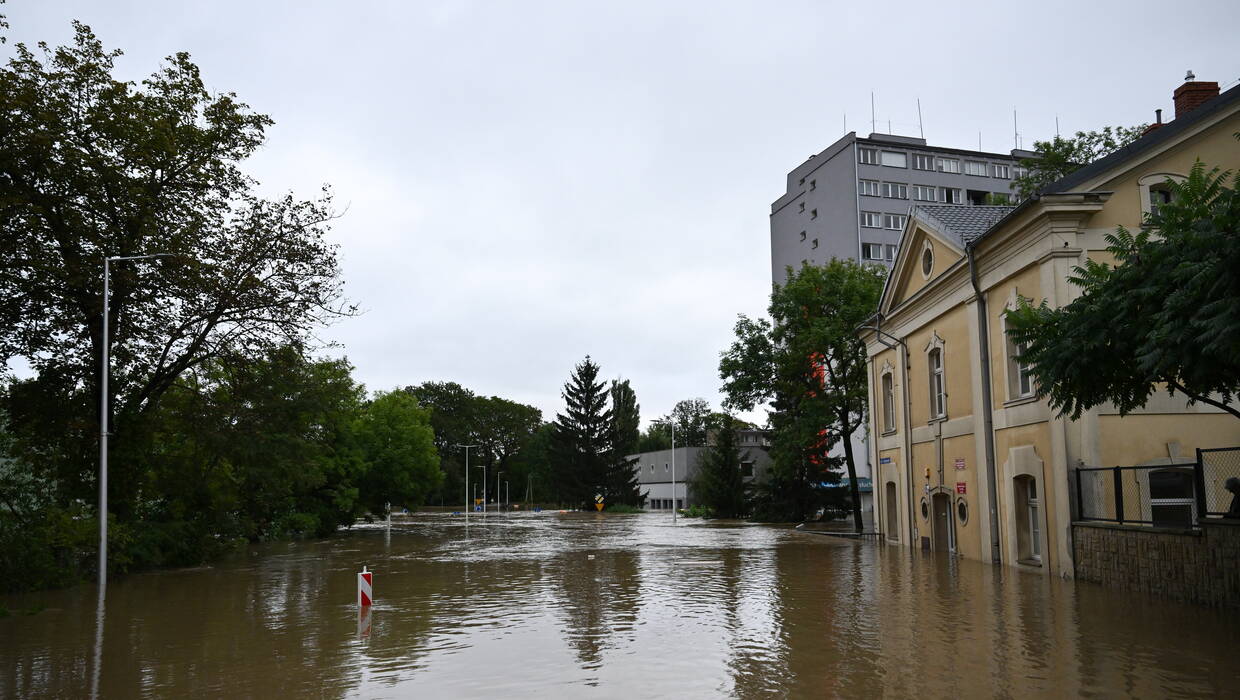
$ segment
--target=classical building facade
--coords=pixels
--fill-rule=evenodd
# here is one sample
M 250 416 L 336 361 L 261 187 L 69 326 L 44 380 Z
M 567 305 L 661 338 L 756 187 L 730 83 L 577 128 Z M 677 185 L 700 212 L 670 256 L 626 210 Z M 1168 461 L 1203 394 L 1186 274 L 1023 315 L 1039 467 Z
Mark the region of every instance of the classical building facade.
M 1097 466 L 1156 464 L 1199 449 L 1240 445 L 1240 421 L 1215 408 L 1158 392 L 1147 406 L 1122 418 L 1113 407 L 1099 406 L 1075 420 L 1057 415 L 1037 393 L 1004 329 L 1004 312 L 1022 298 L 1056 307 L 1070 303 L 1080 292 L 1069 280 L 1073 268 L 1088 259 L 1107 260 L 1105 236 L 1121 225 L 1135 230 L 1164 194 L 1160 189 L 1167 179 L 1186 176 L 1196 160 L 1234 172 L 1240 168 L 1240 87 L 1218 96 L 1218 84 L 1190 82 L 1176 91 L 1177 118 L 1152 130 L 1131 145 L 1051 185 L 1016 207 L 950 207 L 934 204 L 913 206 L 902 236 L 899 252 L 872 325 L 861 332 L 869 352 L 872 450 L 877 528 L 889 544 L 955 552 L 960 556 L 1064 576 L 1073 576 L 1072 524 L 1075 508 L 1073 470 Z

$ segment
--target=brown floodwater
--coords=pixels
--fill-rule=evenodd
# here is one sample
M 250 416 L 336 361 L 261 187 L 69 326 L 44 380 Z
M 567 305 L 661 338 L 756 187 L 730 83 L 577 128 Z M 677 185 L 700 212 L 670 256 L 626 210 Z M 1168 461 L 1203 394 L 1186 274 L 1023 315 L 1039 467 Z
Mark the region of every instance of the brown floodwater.
M 1240 616 L 982 565 L 767 526 L 682 520 L 674 527 L 667 515 L 528 514 L 497 516 L 418 515 L 386 527 L 358 528 L 327 540 L 258 545 L 209 567 L 131 575 L 108 584 L 101 623 L 96 586 L 0 598 L 14 614 L 0 621 L 0 697 L 564 697 L 949 697 L 1214 697 L 1240 693 Z M 356 574 L 365 565 L 374 571 L 375 605 L 367 617 L 355 606 Z

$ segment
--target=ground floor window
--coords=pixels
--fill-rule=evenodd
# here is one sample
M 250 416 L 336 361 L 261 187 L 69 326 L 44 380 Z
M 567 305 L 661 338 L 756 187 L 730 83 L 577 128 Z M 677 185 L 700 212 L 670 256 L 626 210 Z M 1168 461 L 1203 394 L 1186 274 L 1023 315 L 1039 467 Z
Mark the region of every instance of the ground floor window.
M 1039 562 L 1042 558 L 1041 504 L 1037 480 L 1031 476 L 1024 475 L 1016 478 L 1014 486 L 1017 510 L 1016 519 L 1018 546 L 1018 559 Z
M 888 539 L 894 540 L 898 539 L 897 487 L 894 481 L 887 481 L 885 489 L 886 494 L 883 505 L 886 511 L 886 519 L 887 535 Z

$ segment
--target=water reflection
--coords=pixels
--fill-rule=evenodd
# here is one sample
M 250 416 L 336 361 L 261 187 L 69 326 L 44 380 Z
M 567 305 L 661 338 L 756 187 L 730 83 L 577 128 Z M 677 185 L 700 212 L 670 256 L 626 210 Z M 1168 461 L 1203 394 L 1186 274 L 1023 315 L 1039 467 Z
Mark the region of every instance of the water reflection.
M 44 611 L 0 620 L 0 697 L 61 696 L 121 697 L 302 695 L 338 697 L 568 693 L 586 686 L 606 696 L 852 697 L 873 694 L 901 697 L 1055 695 L 1215 696 L 1240 686 L 1231 656 L 1240 645 L 1237 615 L 1150 599 L 967 562 L 761 526 L 692 522 L 675 526 L 660 516 L 518 515 L 475 518 L 423 516 L 348 533 L 328 541 L 261 545 L 212 567 L 125 577 L 102 591 L 89 587 L 0 600 L 11 611 L 46 604 Z M 356 573 L 364 564 L 374 571 L 374 608 L 360 613 L 355 604 Z

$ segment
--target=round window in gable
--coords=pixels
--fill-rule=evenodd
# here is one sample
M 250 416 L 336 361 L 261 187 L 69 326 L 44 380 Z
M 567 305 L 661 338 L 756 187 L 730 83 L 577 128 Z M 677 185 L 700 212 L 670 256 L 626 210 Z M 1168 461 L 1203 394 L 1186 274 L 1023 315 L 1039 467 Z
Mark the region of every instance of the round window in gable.
M 928 520 L 929 514 L 929 508 L 927 500 L 923 498 L 921 501 L 921 513 L 924 519 Z
M 969 514 L 967 501 L 962 498 L 957 501 L 956 508 L 959 521 L 962 525 L 967 524 Z
M 926 246 L 922 253 L 921 263 L 922 273 L 924 277 L 929 278 L 933 268 L 934 259 L 932 247 Z

